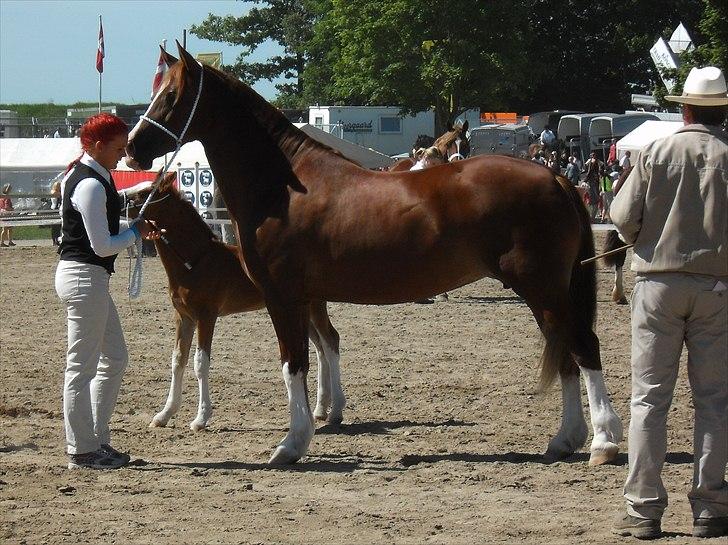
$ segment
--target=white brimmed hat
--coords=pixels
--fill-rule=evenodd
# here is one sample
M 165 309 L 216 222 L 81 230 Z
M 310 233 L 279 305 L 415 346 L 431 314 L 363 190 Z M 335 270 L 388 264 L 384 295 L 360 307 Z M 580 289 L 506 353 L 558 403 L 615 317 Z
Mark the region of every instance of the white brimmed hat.
M 701 106 L 717 106 L 728 105 L 728 91 L 725 78 L 721 70 L 717 67 L 709 66 L 702 68 L 692 68 L 685 81 L 683 89 L 683 94 L 679 96 L 668 95 L 664 98 L 670 101 L 687 104 Z

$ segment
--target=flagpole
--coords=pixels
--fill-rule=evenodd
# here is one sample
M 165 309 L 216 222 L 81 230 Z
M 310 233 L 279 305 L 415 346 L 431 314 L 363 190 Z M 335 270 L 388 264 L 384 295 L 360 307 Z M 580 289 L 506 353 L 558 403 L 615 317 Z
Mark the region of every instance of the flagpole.
M 99 71 L 99 90 L 98 109 L 98 113 L 101 113 L 102 91 L 102 71 Z M 102 17 L 103 16 L 99 15 L 99 27 L 101 33 L 102 25 Z M 98 66 L 97 64 L 97 68 L 98 70 Z M 103 63 L 103 58 L 102 61 Z

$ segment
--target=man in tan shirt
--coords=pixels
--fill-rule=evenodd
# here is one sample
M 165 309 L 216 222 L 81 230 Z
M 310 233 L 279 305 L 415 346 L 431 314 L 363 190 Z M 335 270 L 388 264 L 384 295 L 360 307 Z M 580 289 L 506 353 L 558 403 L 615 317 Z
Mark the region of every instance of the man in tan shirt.
M 683 343 L 688 349 L 688 373 L 695 410 L 693 487 L 688 495 L 693 513 L 693 536 L 716 537 L 728 535 L 728 484 L 725 479 L 728 456 L 728 137 L 721 127 L 728 112 L 728 97 L 724 75 L 717 67 L 694 68 L 686 80 L 682 96 L 665 97 L 683 104 L 684 126 L 673 135 L 650 144 L 640 153 L 635 165 L 612 205 L 611 217 L 622 239 L 635 245 L 631 268 L 637 273 L 632 298 L 632 393 L 629 438 L 629 473 L 623 489 L 628 511 L 615 522 L 614 533 L 647 539 L 661 536 L 661 518 L 669 500 L 660 475 L 667 451 L 666 419 L 672 399 Z

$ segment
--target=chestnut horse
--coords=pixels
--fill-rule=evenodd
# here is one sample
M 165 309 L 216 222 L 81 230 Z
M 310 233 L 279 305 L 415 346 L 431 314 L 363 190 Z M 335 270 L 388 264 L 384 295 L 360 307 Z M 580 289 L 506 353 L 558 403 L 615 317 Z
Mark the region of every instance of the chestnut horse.
M 194 366 L 199 388 L 198 416 L 189 424 L 193 432 L 206 428 L 213 413 L 208 387 L 212 340 L 217 317 L 261 309 L 265 306 L 262 294 L 242 271 L 239 247 L 220 242 L 192 205 L 174 187 L 175 173 L 168 173 L 160 184 L 154 198 L 143 213 L 145 217 L 167 231 L 164 240 L 155 241 L 160 259 L 167 275 L 170 298 L 175 309 L 176 333 L 175 346 L 172 356 L 172 375 L 169 393 L 164 408 L 153 417 L 149 427 L 164 427 L 177 412 L 181 404 L 182 381 L 195 327 L 198 335 Z M 332 423 L 341 423 L 346 400 L 340 383 L 339 354 L 339 335 L 329 320 L 325 301 L 311 302 L 308 333 L 317 353 L 319 373 L 317 403 L 314 414 L 317 420 L 327 420 Z M 147 182 L 122 191 L 128 216 L 133 219 L 151 191 L 151 184 Z
M 448 162 L 463 159 L 469 155 L 470 147 L 467 132 L 469 126 L 467 119 L 463 124 L 457 123 L 456 125 L 448 124 L 448 130 L 430 145 L 438 149 Z M 398 161 L 389 167 L 387 171 L 394 172 L 408 171 L 415 163 L 414 158 L 406 158 Z M 424 135 L 420 135 L 415 143 L 415 149 L 419 149 L 418 142 L 422 141 Z
M 153 159 L 192 139 L 201 141 L 235 226 L 243 268 L 263 294 L 279 342 L 284 380 L 289 394 L 290 430 L 273 454 L 270 463 L 293 463 L 305 455 L 314 434 L 314 420 L 308 402 L 306 379 L 308 368 L 308 319 L 311 303 L 320 300 L 382 305 L 414 301 L 451 290 L 489 275 L 508 285 L 527 302 L 545 338 L 540 384 L 544 388 L 560 375 L 564 408 L 560 429 L 550 442 L 546 454 L 550 460 L 570 455 L 584 444 L 588 436 L 580 395 L 579 369 L 585 377 L 594 431 L 590 464 L 603 463 L 616 457 L 622 435 L 621 422 L 611 406 L 602 373 L 598 339 L 593 330 L 596 308 L 596 279 L 594 263 L 581 267 L 580 261 L 595 254 L 589 217 L 578 195 L 567 180 L 536 164 L 504 156 L 483 156 L 409 172 L 379 172 L 366 170 L 304 134 L 246 84 L 208 66 L 202 66 L 178 44 L 181 60 L 165 56 L 171 67 L 145 115 L 130 134 L 126 163 L 135 168 L 149 168 Z M 524 375 L 513 368 L 514 377 Z

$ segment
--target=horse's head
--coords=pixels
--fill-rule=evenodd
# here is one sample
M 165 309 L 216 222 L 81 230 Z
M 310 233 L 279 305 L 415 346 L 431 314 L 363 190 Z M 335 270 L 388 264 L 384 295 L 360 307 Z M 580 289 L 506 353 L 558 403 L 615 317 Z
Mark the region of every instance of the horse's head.
M 126 162 L 128 166 L 137 170 L 151 168 L 153 159 L 173 150 L 184 143 L 196 139 L 201 121 L 206 116 L 195 115 L 200 109 L 204 68 L 187 52 L 177 43 L 181 61 L 163 50 L 162 55 L 169 69 L 149 107 L 129 135 Z
M 183 198 L 176 189 L 175 185 L 176 173 L 168 172 L 160 182 L 152 198 L 144 212 L 144 218 L 160 223 L 166 223 L 165 219 L 169 214 L 170 205 L 173 201 Z M 121 191 L 123 212 L 131 219 L 135 219 L 138 215 L 140 210 L 153 190 L 154 185 L 161 174 L 161 170 L 154 182 L 146 181 Z
M 448 161 L 453 161 L 465 159 L 469 155 L 470 147 L 467 133 L 469 125 L 467 119 L 463 124 L 458 123 L 454 126 L 448 123 L 448 131 L 439 137 L 434 144 Z

